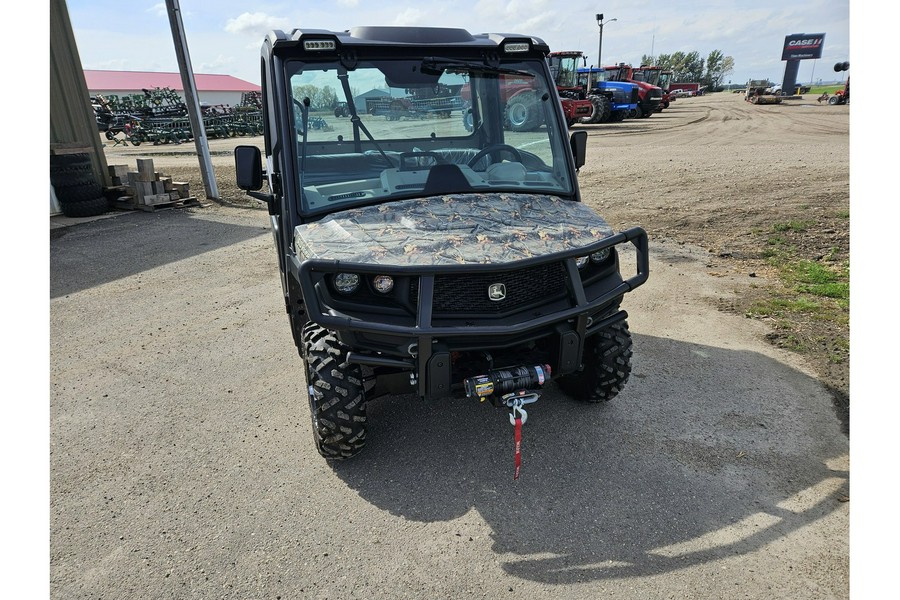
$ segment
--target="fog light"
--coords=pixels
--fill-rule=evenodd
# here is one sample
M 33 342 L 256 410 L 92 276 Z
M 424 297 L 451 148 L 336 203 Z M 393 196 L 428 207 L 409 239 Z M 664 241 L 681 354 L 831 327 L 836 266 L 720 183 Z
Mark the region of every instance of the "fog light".
M 351 273 L 339 273 L 334 276 L 333 282 L 335 288 L 339 293 L 346 294 L 352 294 L 358 288 L 360 279 L 359 275 Z
M 587 265 L 589 261 L 589 257 L 585 256 L 584 257 L 580 257 L 576 258 L 576 265 L 578 269 L 582 269 Z
M 610 255 L 610 248 L 605 248 L 601 250 L 590 255 L 591 260 L 596 263 L 600 263 L 606 260 Z
M 389 293 L 394 288 L 394 281 L 392 277 L 385 275 L 378 275 L 373 278 L 372 283 L 375 290 L 380 293 L 385 294 Z

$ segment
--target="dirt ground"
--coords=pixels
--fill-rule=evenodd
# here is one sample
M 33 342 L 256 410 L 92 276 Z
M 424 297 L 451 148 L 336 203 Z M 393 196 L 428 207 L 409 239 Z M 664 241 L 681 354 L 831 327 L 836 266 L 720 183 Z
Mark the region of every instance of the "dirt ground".
M 799 102 L 778 107 L 750 106 L 732 94 L 676 101 L 671 110 L 642 121 L 583 127 L 590 132 L 589 161 L 580 176 L 585 198 L 618 228 L 641 224 L 651 235 L 649 280 L 625 298 L 635 350 L 628 388 L 613 402 L 589 406 L 566 397 L 552 381 L 530 412 L 522 440 L 522 477 L 513 479 L 515 433 L 504 411 L 464 398 L 422 403 L 411 395 L 379 397 L 366 404 L 369 430 L 365 451 L 351 461 L 330 465 L 312 446 L 306 382 L 284 311 L 267 213 L 233 187 L 232 147 L 262 140 L 237 138 L 210 141 L 221 200 L 205 199 L 193 145 L 106 148 L 109 163 L 134 165 L 134 158 L 154 157 L 158 171 L 189 181 L 204 206 L 151 212 L 124 212 L 59 227 L 52 216 L 50 242 L 49 563 L 52 598 L 267 598 L 526 598 L 562 600 L 654 598 L 849 599 L 850 446 L 823 381 L 846 387 L 846 375 L 830 374 L 814 356 L 783 348 L 781 323 L 743 316 L 755 298 L 783 292 L 763 255 L 776 225 L 794 220 L 820 224 L 778 233 L 795 239 L 797 251 L 831 262 L 847 255 L 848 110 Z M 623 251 L 622 269 L 634 265 L 634 252 Z
M 589 131 L 588 161 L 579 175 L 583 198 L 618 230 L 638 224 L 647 230 L 651 239 L 698 246 L 708 251 L 708 274 L 733 278 L 735 295 L 718 301 L 719 309 L 747 315 L 751 307 L 780 293 L 785 288 L 765 257 L 775 231 L 797 258 L 838 266 L 849 262 L 849 107 L 818 104 L 813 97 L 764 106 L 746 103 L 740 95 L 723 93 L 677 100 L 666 110 L 649 118 L 613 124 L 575 126 Z M 846 318 L 840 323 L 801 313 L 777 321 L 770 317 L 770 343 L 801 352 L 833 395 L 845 432 L 849 433 L 849 332 Z M 125 146 L 104 140 L 109 164 L 134 164 L 134 158 L 153 157 L 158 171 L 189 182 L 196 197 L 206 200 L 194 144 Z M 262 144 L 262 138 L 211 139 L 209 144 L 219 193 L 218 204 L 263 210 L 234 186 L 233 147 L 238 144 Z

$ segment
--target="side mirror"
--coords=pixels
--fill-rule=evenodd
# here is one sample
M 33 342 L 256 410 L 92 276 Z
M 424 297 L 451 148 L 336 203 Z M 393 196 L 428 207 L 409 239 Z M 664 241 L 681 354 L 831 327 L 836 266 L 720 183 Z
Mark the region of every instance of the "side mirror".
M 246 191 L 253 191 L 262 189 L 263 179 L 263 175 L 261 157 L 261 153 L 258 147 L 247 145 L 238 145 L 234 150 L 236 173 L 236 183 L 239 188 Z
M 586 148 L 588 136 L 587 131 L 581 130 L 572 133 L 570 137 L 570 144 L 574 159 L 576 170 L 580 169 L 586 162 Z

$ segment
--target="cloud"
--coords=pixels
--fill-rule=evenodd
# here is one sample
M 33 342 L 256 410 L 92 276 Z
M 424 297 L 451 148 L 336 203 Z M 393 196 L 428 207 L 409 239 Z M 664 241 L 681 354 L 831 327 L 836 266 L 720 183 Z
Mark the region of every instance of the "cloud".
M 90 70 L 113 70 L 115 71 L 126 70 L 126 66 L 130 63 L 127 59 L 119 58 L 101 61 L 83 65 L 83 68 Z
M 357 7 L 359 4 L 359 0 L 337 0 L 337 4 L 341 6 L 352 8 Z
M 229 57 L 219 54 L 214 60 L 202 63 L 199 65 L 198 72 L 205 73 L 223 73 L 227 72 L 227 68 L 232 66 L 236 63 L 234 57 Z
M 291 28 L 290 22 L 287 18 L 273 16 L 262 12 L 248 13 L 246 12 L 233 19 L 228 19 L 224 30 L 230 33 L 242 35 L 252 35 L 262 38 L 270 31 L 276 29 L 286 30 Z
M 159 17 L 167 17 L 167 8 L 165 3 L 161 2 L 154 5 L 145 11 Z
M 394 20 L 394 25 L 399 26 L 411 26 L 424 25 L 426 18 L 426 13 L 424 11 L 414 8 L 407 8 L 407 9 L 397 14 Z

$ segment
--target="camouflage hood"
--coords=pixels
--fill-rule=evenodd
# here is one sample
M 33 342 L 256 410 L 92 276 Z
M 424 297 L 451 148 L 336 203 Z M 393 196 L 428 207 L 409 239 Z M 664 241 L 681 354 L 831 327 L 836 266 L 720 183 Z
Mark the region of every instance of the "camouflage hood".
M 549 196 L 517 194 L 492 194 L 488 193 L 428 197 L 348 210 L 332 214 L 322 220 L 296 227 L 294 238 L 297 252 L 305 259 L 326 259 L 357 263 L 422 266 L 451 264 L 502 263 L 583 247 L 613 235 L 612 229 L 586 205 Z

